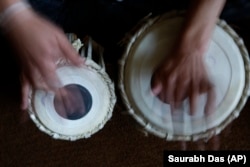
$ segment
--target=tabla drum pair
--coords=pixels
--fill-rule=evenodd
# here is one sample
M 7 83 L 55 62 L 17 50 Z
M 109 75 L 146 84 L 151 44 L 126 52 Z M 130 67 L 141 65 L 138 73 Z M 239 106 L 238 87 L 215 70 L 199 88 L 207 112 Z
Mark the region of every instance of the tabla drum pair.
M 126 48 L 120 63 L 119 82 L 119 86 L 122 99 L 132 117 L 142 126 L 145 131 L 167 140 L 177 140 L 194 141 L 200 139 L 207 139 L 219 133 L 239 115 L 246 102 L 249 95 L 249 78 L 250 78 L 248 53 L 244 45 L 243 41 L 227 23 L 219 19 L 213 34 L 210 46 L 204 58 L 205 63 L 216 90 L 216 111 L 212 114 L 206 117 L 202 111 L 192 116 L 188 114 L 188 100 L 185 99 L 179 111 L 171 113 L 169 105 L 161 101 L 152 94 L 150 85 L 153 71 L 171 48 L 179 33 L 184 16 L 182 12 L 170 12 L 165 14 L 154 17 L 148 17 L 140 22 L 140 26 L 133 30 L 133 34 L 127 38 Z M 33 90 L 30 96 L 29 114 L 39 129 L 56 139 L 73 140 L 89 137 L 102 128 L 106 122 L 110 119 L 116 99 L 114 91 L 114 86 L 105 71 L 104 62 L 100 64 L 95 63 L 92 59 L 91 46 L 87 55 L 86 67 L 80 68 L 64 65 L 58 68 L 57 72 L 65 87 L 69 86 L 69 90 L 80 89 L 84 97 L 89 97 L 83 102 L 88 104 L 85 109 L 87 113 L 79 114 L 83 116 L 78 119 L 78 115 L 72 115 L 68 118 L 64 118 L 56 111 L 54 103 L 55 99 L 55 94 L 46 93 L 40 90 Z M 203 111 L 205 103 L 205 96 L 201 95 L 199 101 L 198 110 Z M 75 42 L 75 47 L 79 49 L 81 46 Z
M 249 60 L 248 53 L 241 38 L 237 34 L 224 20 L 218 20 L 216 27 L 212 36 L 210 45 L 204 57 L 204 61 L 208 71 L 211 82 L 215 85 L 216 99 L 216 108 L 215 112 L 209 115 L 204 114 L 204 110 L 206 95 L 200 95 L 198 101 L 197 112 L 194 116 L 189 114 L 189 106 L 188 99 L 184 99 L 180 109 L 172 113 L 169 104 L 163 102 L 152 93 L 151 88 L 151 80 L 154 70 L 169 52 L 173 46 L 178 35 L 181 30 L 181 26 L 184 19 L 184 12 L 173 11 L 156 17 L 150 16 L 143 20 L 140 24 L 126 40 L 126 45 L 124 54 L 120 62 L 120 66 L 119 87 L 123 101 L 126 106 L 128 111 L 132 116 L 141 126 L 146 133 L 148 132 L 166 140 L 195 141 L 199 139 L 207 140 L 213 136 L 218 134 L 239 115 L 246 102 L 249 95 Z
M 62 106 L 64 105 L 57 94 L 34 89 L 30 94 L 29 101 L 29 108 L 28 110 L 31 118 L 40 130 L 51 136 L 55 139 L 59 139 L 73 141 L 84 138 L 88 138 L 103 128 L 107 121 L 111 118 L 114 106 L 116 102 L 116 98 L 114 90 L 114 85 L 105 70 L 105 65 L 103 59 L 101 49 L 99 53 L 100 59 L 99 63 L 94 62 L 92 56 L 94 51 L 93 46 L 94 41 L 90 38 L 83 43 L 77 38 L 75 34 L 71 33 L 72 34 L 67 34 L 70 41 L 75 49 L 81 53 L 81 56 L 86 57 L 85 65 L 81 67 L 76 67 L 71 65 L 62 59 L 57 61 L 58 68 L 56 72 L 64 87 L 67 91 L 67 96 L 71 102 L 72 107 Z

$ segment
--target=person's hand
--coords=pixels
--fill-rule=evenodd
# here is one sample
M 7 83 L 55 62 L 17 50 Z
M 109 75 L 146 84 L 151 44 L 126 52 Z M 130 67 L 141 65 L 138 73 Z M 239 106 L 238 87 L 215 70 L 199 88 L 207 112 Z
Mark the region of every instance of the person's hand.
M 153 75 L 152 82 L 152 90 L 155 95 L 164 102 L 170 104 L 173 110 L 177 108 L 185 98 L 189 98 L 190 112 L 191 115 L 195 114 L 196 105 L 200 94 L 207 93 L 207 101 L 204 109 L 206 114 L 212 113 L 214 109 L 215 95 L 214 88 L 210 81 L 209 81 L 204 62 L 203 61 L 203 52 L 194 49 L 189 51 L 188 50 L 178 47 L 171 52 L 171 53 L 159 66 L 155 71 Z
M 5 30 L 8 38 L 17 54 L 16 53 L 21 69 L 22 95 L 22 102 L 21 109 L 27 109 L 28 105 L 28 99 L 29 91 L 31 87 L 38 89 L 42 89 L 48 91 L 56 91 L 61 85 L 60 81 L 56 73 L 56 69 L 57 67 L 56 62 L 60 59 L 64 59 L 75 65 L 79 65 L 83 64 L 83 60 L 78 54 L 71 44 L 70 44 L 62 30 L 44 18 L 40 16 L 30 9 L 26 9 L 11 17 L 8 22 L 5 26 Z
M 191 115 L 195 113 L 197 102 L 199 95 L 203 93 L 207 93 L 207 101 L 204 109 L 206 114 L 212 113 L 215 108 L 215 93 L 213 85 L 209 80 L 203 60 L 203 56 L 206 51 L 219 15 L 222 10 L 226 0 L 214 0 L 206 1 L 194 0 L 191 4 L 184 21 L 182 30 L 176 44 L 176 46 L 161 65 L 156 70 L 153 75 L 152 86 L 153 93 L 159 97 L 163 101 L 169 103 L 174 110 L 187 96 L 189 98 L 190 110 Z

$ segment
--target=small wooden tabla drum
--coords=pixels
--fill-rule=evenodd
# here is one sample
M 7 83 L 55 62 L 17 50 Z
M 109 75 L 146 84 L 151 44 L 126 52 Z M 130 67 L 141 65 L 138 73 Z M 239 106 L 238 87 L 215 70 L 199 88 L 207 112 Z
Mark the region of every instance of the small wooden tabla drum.
M 71 92 L 71 100 L 76 103 L 73 103 L 75 108 L 78 104 L 76 111 L 59 111 L 61 107 L 56 107 L 58 102 L 56 99 L 56 93 L 49 93 L 42 90 L 32 90 L 29 100 L 29 113 L 31 118 L 40 130 L 56 139 L 59 139 L 72 141 L 83 138 L 87 138 L 103 128 L 106 122 L 111 118 L 116 99 L 113 83 L 105 71 L 105 66 L 101 55 L 100 64 L 95 63 L 92 58 L 92 43 L 90 39 L 87 47 L 83 46 L 81 50 L 81 55 L 83 56 L 87 54 L 86 59 L 85 66 L 81 67 L 77 67 L 70 65 L 64 61 L 58 62 L 60 65 L 56 71 L 65 89 Z M 79 50 L 82 45 L 80 39 L 74 39 L 74 34 L 68 34 L 70 40 L 75 48 Z M 78 102 L 80 102 L 84 104 L 82 109 Z
M 218 134 L 233 120 L 238 117 L 249 95 L 249 60 L 248 53 L 241 38 L 235 32 L 225 21 L 219 20 L 212 36 L 211 43 L 204 57 L 205 64 L 212 82 L 215 86 L 216 96 L 216 111 L 208 116 L 203 113 L 206 99 L 206 95 L 200 95 L 197 108 L 197 112 L 194 116 L 189 114 L 189 104 L 188 99 L 184 101 L 180 108 L 175 112 L 171 112 L 169 104 L 163 102 L 153 95 L 151 88 L 151 80 L 154 70 L 168 53 L 172 47 L 180 31 L 184 18 L 184 12 L 176 12 L 171 12 L 155 17 L 149 17 L 141 23 L 143 23 L 130 37 L 126 45 L 125 51 L 120 63 L 120 71 L 119 86 L 122 98 L 129 112 L 142 127 L 145 132 L 149 132 L 159 137 L 169 140 L 195 141 L 199 139 L 207 140 L 213 136 Z

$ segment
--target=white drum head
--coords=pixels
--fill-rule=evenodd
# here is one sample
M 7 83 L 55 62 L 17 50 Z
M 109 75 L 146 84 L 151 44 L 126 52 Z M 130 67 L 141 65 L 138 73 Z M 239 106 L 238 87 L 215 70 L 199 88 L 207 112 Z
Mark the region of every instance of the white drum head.
M 87 103 L 86 112 L 80 116 L 74 116 L 77 118 L 66 118 L 60 115 L 56 110 L 54 103 L 55 97 L 55 93 L 47 93 L 41 90 L 35 90 L 32 95 L 30 99 L 30 107 L 29 111 L 32 119 L 40 129 L 55 138 L 67 140 L 74 140 L 82 138 L 87 138 L 98 131 L 103 128 L 104 124 L 111 118 L 114 105 L 115 105 L 116 99 L 114 91 L 114 86 L 106 73 L 96 64 L 91 60 L 87 58 L 86 66 L 80 68 L 71 66 L 63 66 L 57 69 L 57 73 L 61 81 L 64 86 L 76 86 L 81 89 L 82 96 L 85 96 L 86 100 L 83 101 Z
M 248 88 L 249 78 L 249 71 L 246 71 L 245 64 L 248 66 L 242 57 L 243 43 L 240 47 L 233 38 L 222 26 L 218 24 L 215 29 L 210 46 L 205 56 L 205 61 L 211 80 L 215 86 L 216 92 L 216 112 L 208 116 L 203 113 L 206 99 L 206 95 L 201 95 L 198 101 L 197 112 L 193 117 L 189 113 L 189 107 L 188 100 L 184 100 L 182 107 L 172 114 L 169 105 L 163 102 L 153 95 L 151 91 L 151 79 L 155 68 L 163 59 L 170 50 L 179 33 L 183 20 L 183 16 L 167 17 L 156 20 L 149 20 L 145 26 L 137 32 L 128 45 L 127 49 L 121 62 L 121 80 L 120 86 L 122 95 L 125 103 L 133 117 L 148 131 L 160 137 L 170 140 L 196 140 L 200 138 L 208 138 L 215 134 L 218 134 L 233 118 L 237 117 L 242 106 L 246 99 L 246 93 Z M 220 22 L 225 26 L 227 24 Z M 233 29 L 227 29 L 233 32 Z M 239 39 L 235 33 L 236 37 Z

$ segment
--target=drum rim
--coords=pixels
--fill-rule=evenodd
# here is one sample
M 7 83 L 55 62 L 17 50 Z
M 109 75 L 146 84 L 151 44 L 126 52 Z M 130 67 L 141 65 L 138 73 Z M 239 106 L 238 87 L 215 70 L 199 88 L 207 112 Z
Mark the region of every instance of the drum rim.
M 229 116 L 216 127 L 206 130 L 206 132 L 202 132 L 190 135 L 183 135 L 169 134 L 165 132 L 160 131 L 149 122 L 145 118 L 142 114 L 137 114 L 130 103 L 128 98 L 126 92 L 124 85 L 124 80 L 126 61 L 129 55 L 130 51 L 134 44 L 137 38 L 141 37 L 142 34 L 153 25 L 158 22 L 163 18 L 169 18 L 181 16 L 184 16 L 185 11 L 178 11 L 173 11 L 167 12 L 161 15 L 155 16 L 150 15 L 146 17 L 136 26 L 137 31 L 133 30 L 132 34 L 129 34 L 129 38 L 127 35 L 125 41 L 122 42 L 126 44 L 125 50 L 119 62 L 119 76 L 118 85 L 122 100 L 129 113 L 141 126 L 143 128 L 142 131 L 146 133 L 148 132 L 161 138 L 165 138 L 167 140 L 172 141 L 170 140 L 179 141 L 195 141 L 199 139 L 209 140 L 213 136 L 218 134 L 229 124 L 238 117 L 248 99 L 250 92 L 250 64 L 249 55 L 244 43 L 243 39 L 227 24 L 225 20 L 219 19 L 217 21 L 217 25 L 227 32 L 229 36 L 231 36 L 233 40 L 238 47 L 242 55 L 244 65 L 245 73 L 246 81 L 245 79 L 245 84 L 242 95 L 236 107 Z
M 33 97 L 35 93 L 34 89 L 30 91 L 28 102 L 29 100 L 29 105 L 27 110 L 29 114 L 31 119 L 35 124 L 38 128 L 41 131 L 47 134 L 52 137 L 52 138 L 57 139 L 72 141 L 85 138 L 85 139 L 90 137 L 94 134 L 96 133 L 103 128 L 106 123 L 111 119 L 114 107 L 115 107 L 116 101 L 117 100 L 115 92 L 114 82 L 112 82 L 105 70 L 91 59 L 87 58 L 86 62 L 85 60 L 85 65 L 89 68 L 97 72 L 98 76 L 99 74 L 107 86 L 109 94 L 110 94 L 109 101 L 109 105 L 108 110 L 105 117 L 104 118 L 101 123 L 97 123 L 99 124 L 88 132 L 83 134 L 71 135 L 67 135 L 54 132 L 51 130 L 45 125 L 42 122 L 34 111 L 34 104 Z

